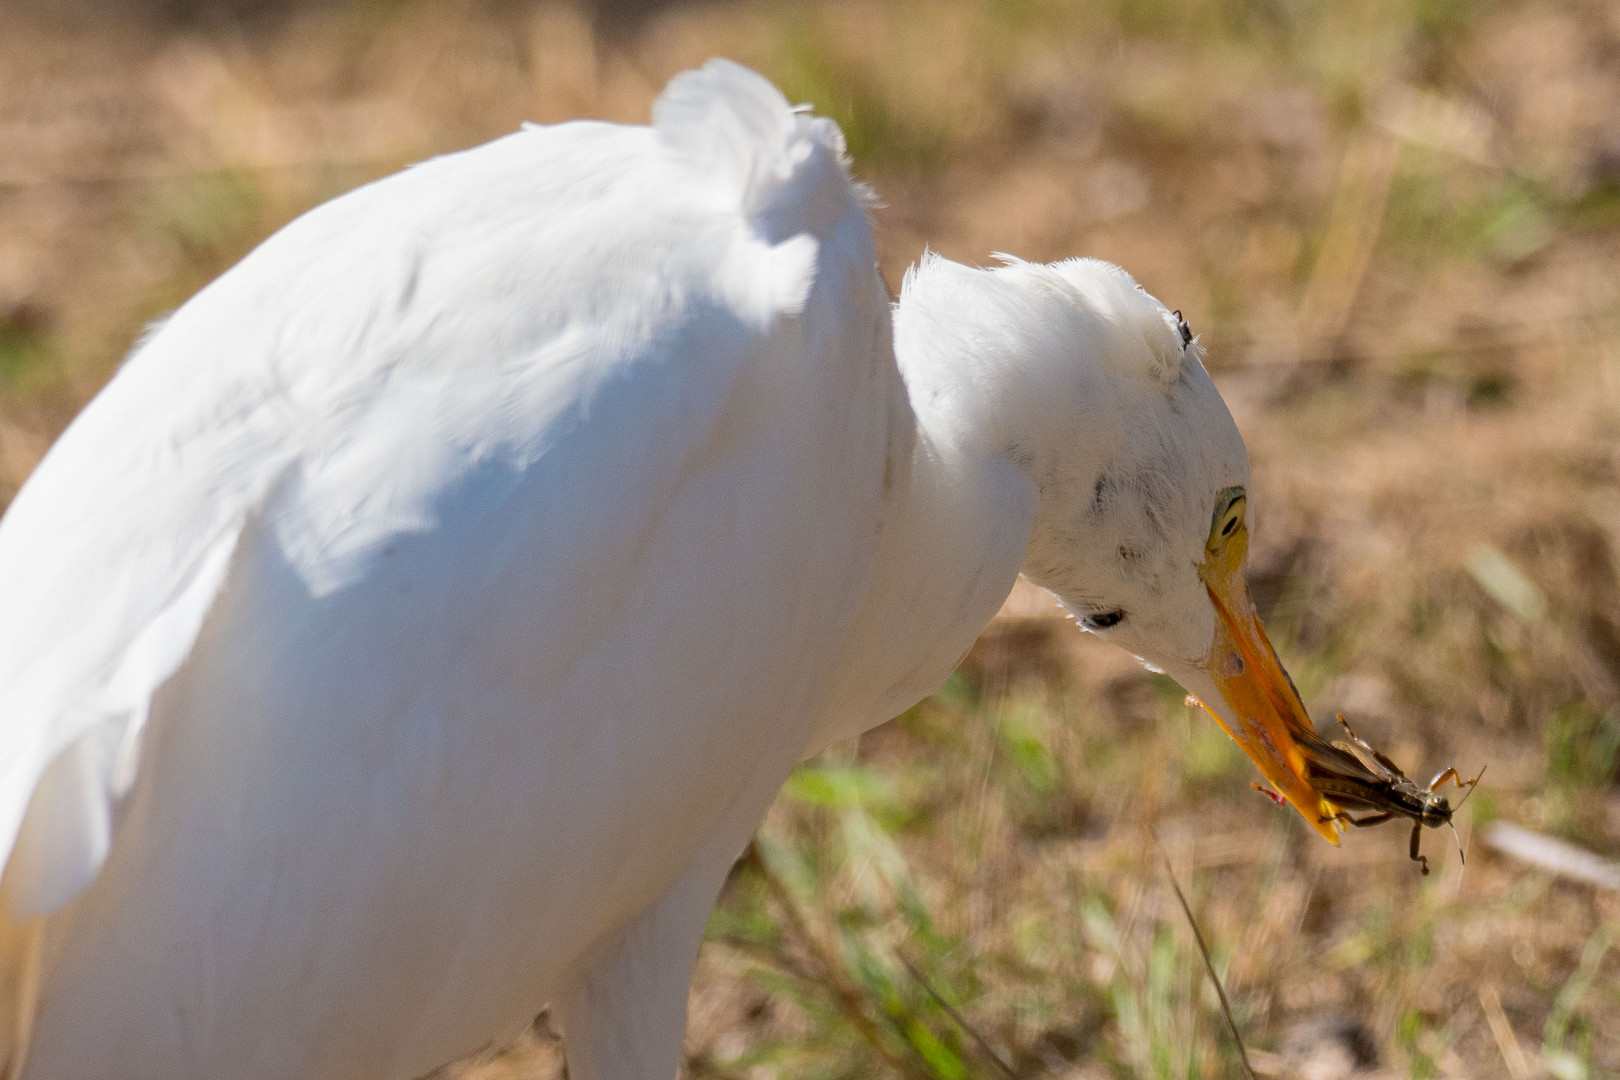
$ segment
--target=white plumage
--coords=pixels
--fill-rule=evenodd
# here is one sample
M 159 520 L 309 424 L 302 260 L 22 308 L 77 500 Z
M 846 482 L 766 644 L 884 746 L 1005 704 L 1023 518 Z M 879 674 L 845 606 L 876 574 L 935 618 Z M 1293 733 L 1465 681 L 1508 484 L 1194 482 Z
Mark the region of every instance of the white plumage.
M 11 1076 L 58 1080 L 404 1080 L 516 1030 L 549 1002 L 561 1021 L 574 1080 L 673 1077 L 692 962 L 719 883 L 793 765 L 834 739 L 885 720 L 934 689 L 1024 570 L 1083 614 L 1146 658 L 1180 678 L 1241 735 L 1256 719 L 1223 706 L 1205 546 L 1218 496 L 1248 479 L 1241 440 L 1175 320 L 1118 269 L 1086 261 L 979 271 L 929 257 L 912 275 L 891 323 L 862 204 L 832 123 L 795 111 L 758 75 L 722 61 L 674 80 L 646 128 L 580 123 L 531 129 L 360 188 L 291 223 L 155 330 L 47 456 L 0 524 L 0 850 L 10 849 L 0 890 L 0 1017 Z

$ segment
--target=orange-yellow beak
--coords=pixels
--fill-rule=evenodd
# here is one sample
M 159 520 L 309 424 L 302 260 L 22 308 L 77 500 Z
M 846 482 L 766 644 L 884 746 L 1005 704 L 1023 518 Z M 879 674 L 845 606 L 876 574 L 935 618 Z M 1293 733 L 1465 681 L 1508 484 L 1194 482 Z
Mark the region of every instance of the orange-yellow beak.
M 1274 788 L 1285 797 L 1323 838 L 1336 845 L 1343 826 L 1335 819 L 1340 810 L 1310 784 L 1303 747 L 1318 739 L 1297 691 L 1278 660 L 1251 601 L 1244 576 L 1247 534 L 1241 525 L 1218 546 L 1213 539 L 1200 573 L 1216 611 L 1216 626 L 1206 670 L 1235 720 L 1236 729 L 1210 703 L 1199 701 L 1248 756 Z

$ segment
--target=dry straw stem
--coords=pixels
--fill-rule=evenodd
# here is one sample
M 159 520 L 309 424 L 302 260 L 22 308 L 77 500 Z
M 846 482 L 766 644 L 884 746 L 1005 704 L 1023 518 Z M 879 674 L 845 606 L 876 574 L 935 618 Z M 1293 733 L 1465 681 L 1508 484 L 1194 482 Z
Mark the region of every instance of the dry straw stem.
M 1566 841 L 1539 833 L 1510 822 L 1493 822 L 1486 831 L 1485 841 L 1492 848 L 1555 874 L 1606 889 L 1620 889 L 1620 865 Z
M 1247 1074 L 1251 1080 L 1259 1080 L 1249 1058 L 1246 1047 L 1235 1021 L 1224 986 L 1215 970 L 1205 941 L 1179 883 L 1168 855 L 1156 834 L 1150 831 L 1150 835 L 1162 859 L 1173 890 L 1186 918 L 1203 961 L 1206 972 L 1217 993 L 1222 1012 Z
M 1296 360 L 1319 360 L 1345 332 L 1381 229 L 1400 149 L 1400 141 L 1384 133 L 1365 133 L 1356 138 L 1347 150 L 1340 171 L 1338 187 L 1313 273 L 1300 306 L 1298 321 L 1300 331 Z
M 1008 1080 L 1020 1080 L 1019 1074 L 998 1054 L 994 1048 L 961 1014 L 954 1006 L 939 993 L 904 953 L 896 952 L 897 959 L 937 1005 L 970 1037 L 985 1056 Z
M 1500 1051 L 1506 1067 L 1514 1080 L 1527 1080 L 1535 1073 L 1503 1010 L 1499 992 L 1494 983 L 1486 982 L 1479 987 L 1478 996 L 1492 1036 Z
M 897 1074 L 917 1080 L 935 1080 L 928 1072 L 894 1053 L 863 1006 L 861 990 L 843 976 L 835 952 L 810 925 L 791 892 L 762 855 L 756 841 L 750 844 L 746 858 L 759 872 L 793 932 L 809 954 L 816 970 L 798 972 L 805 980 L 822 986 L 832 995 L 841 1013 L 868 1043 Z
M 1412 143 L 1440 150 L 1481 166 L 1493 167 L 1498 164 L 1490 153 L 1490 120 L 1482 111 L 1452 100 L 1397 84 L 1385 92 L 1375 123 L 1352 138 L 1340 166 L 1334 199 L 1313 271 L 1299 308 L 1296 362 L 1323 359 L 1350 325 L 1352 312 L 1366 276 L 1383 226 L 1403 144 Z
M 748 858 L 761 874 L 792 928 L 811 953 L 818 967 L 818 981 L 832 993 L 844 1014 L 863 1036 L 898 1073 L 915 1075 L 918 1071 L 889 1050 L 861 1003 L 861 991 L 841 975 L 833 950 L 822 942 L 805 917 L 791 893 L 762 856 L 756 844 L 750 845 Z M 1020 1076 L 981 1033 L 938 991 L 908 956 L 897 950 L 896 959 L 931 999 L 973 1042 L 985 1058 L 1008 1080 L 1021 1080 Z

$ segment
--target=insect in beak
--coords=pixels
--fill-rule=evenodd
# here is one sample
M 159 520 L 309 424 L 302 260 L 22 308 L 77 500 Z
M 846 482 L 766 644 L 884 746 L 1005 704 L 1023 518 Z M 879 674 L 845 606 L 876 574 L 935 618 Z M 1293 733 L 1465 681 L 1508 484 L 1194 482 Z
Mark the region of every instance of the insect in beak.
M 1420 865 L 1422 875 L 1430 874 L 1428 859 L 1419 851 L 1422 827 L 1438 828 L 1443 823 L 1451 829 L 1461 858 L 1466 858 L 1453 823 L 1454 814 L 1466 801 L 1486 770 L 1465 782 L 1453 767 L 1440 771 L 1425 788 L 1415 784 L 1392 760 L 1358 737 L 1341 715 L 1337 718 L 1349 739 L 1328 741 L 1314 735 L 1301 742 L 1310 785 L 1344 809 L 1336 809 L 1336 823 L 1365 829 L 1403 816 L 1413 822 L 1408 856 Z M 1468 791 L 1455 809 L 1435 790 L 1449 780 Z M 1358 818 L 1349 813 L 1349 809 L 1369 811 Z

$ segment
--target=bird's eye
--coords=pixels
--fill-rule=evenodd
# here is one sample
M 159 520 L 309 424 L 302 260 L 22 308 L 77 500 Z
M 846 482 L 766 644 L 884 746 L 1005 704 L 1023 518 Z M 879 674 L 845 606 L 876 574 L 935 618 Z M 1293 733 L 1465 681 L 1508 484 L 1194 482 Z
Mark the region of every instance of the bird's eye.
M 1121 610 L 1115 609 L 1107 611 L 1088 613 L 1080 617 L 1080 622 L 1086 629 L 1095 631 L 1107 629 L 1117 625 L 1124 619 L 1125 613 Z
M 1218 498 L 1207 547 L 1213 550 L 1220 548 L 1243 527 L 1246 510 L 1246 497 L 1241 487 L 1227 488 Z

